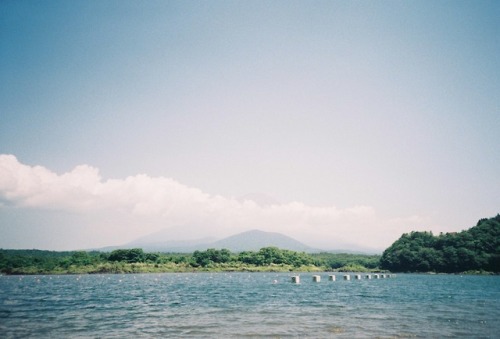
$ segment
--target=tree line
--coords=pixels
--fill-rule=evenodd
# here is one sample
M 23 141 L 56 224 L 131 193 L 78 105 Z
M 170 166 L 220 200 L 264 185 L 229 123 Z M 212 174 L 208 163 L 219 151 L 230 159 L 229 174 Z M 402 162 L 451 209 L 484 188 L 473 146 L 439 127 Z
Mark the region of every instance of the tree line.
M 477 222 L 476 226 L 461 232 L 447 233 L 436 236 L 429 232 L 413 232 L 404 234 L 388 248 L 384 251 L 380 261 L 380 267 L 391 271 L 402 272 L 434 272 L 455 273 L 471 271 L 479 271 L 500 272 L 500 213 L 497 216 L 489 219 L 482 219 Z
M 311 254 L 272 247 L 265 247 L 257 251 L 246 251 L 234 253 L 226 249 L 209 249 L 202 251 L 196 251 L 190 254 L 182 253 L 147 253 L 139 248 L 114 250 L 108 253 L 93 251 L 89 252 L 83 251 L 61 252 L 34 250 L 0 250 L 0 272 L 7 274 L 80 273 L 122 273 L 159 272 L 205 270 L 249 270 L 253 271 L 264 270 L 280 271 L 303 270 L 371 270 L 376 269 L 380 256 L 373 256 L 358 254 L 345 254 L 325 253 Z

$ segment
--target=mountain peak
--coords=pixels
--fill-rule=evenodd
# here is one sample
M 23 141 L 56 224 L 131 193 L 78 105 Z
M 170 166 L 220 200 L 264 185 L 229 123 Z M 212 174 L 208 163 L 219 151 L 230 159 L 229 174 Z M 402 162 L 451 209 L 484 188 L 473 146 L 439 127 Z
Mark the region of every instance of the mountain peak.
M 172 240 L 168 237 L 168 230 L 166 229 L 148 236 L 139 238 L 125 245 L 108 247 L 101 249 L 108 251 L 119 248 L 123 248 L 142 247 L 145 251 L 156 252 L 166 252 L 189 253 L 198 250 L 205 250 L 209 248 L 223 249 L 227 249 L 233 252 L 252 251 L 257 251 L 264 247 L 270 247 L 272 246 L 293 251 L 316 252 L 317 250 L 294 239 L 280 233 L 263 231 L 264 230 L 254 229 L 242 232 L 217 241 L 208 238 L 188 240 Z
M 256 251 L 264 247 L 274 246 L 283 249 L 298 251 L 310 251 L 314 249 L 292 238 L 282 234 L 273 232 L 269 232 L 256 229 L 253 230 L 245 231 L 212 243 L 213 247 L 220 248 L 226 248 L 234 252 L 249 251 Z

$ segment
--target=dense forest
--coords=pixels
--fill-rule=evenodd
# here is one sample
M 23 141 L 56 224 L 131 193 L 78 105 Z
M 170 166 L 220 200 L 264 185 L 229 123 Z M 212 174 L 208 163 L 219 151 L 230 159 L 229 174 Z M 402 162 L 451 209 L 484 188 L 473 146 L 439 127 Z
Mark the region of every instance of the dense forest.
M 233 253 L 226 249 L 208 249 L 204 251 L 196 251 L 192 254 L 170 253 L 146 253 L 141 248 L 115 250 L 109 253 L 80 251 L 66 252 L 58 252 L 35 250 L 0 250 L 0 272 L 7 274 L 69 274 L 96 273 L 144 273 L 204 271 L 322 271 L 327 270 L 350 271 L 358 271 L 377 270 L 380 255 L 342 254 L 325 253 L 317 254 L 309 254 L 271 247 L 265 247 L 257 251 L 248 251 L 237 253 Z
M 412 232 L 408 234 L 404 234 L 388 248 L 384 252 L 380 260 L 380 267 L 391 271 L 402 272 L 437 272 L 452 273 L 478 271 L 500 272 L 500 214 L 493 218 L 479 220 L 476 226 L 464 231 L 456 233 L 447 233 L 436 236 L 429 232 Z
M 111 252 L 83 251 L 60 252 L 36 250 L 0 250 L 0 274 L 72 274 L 95 273 L 145 273 L 207 271 L 355 271 L 359 272 L 385 270 L 396 272 L 438 272 L 451 273 L 468 272 L 472 273 L 489 272 L 500 273 L 500 214 L 493 218 L 479 220 L 476 226 L 462 232 L 441 234 L 436 236 L 429 232 L 414 232 L 404 234 L 380 255 L 324 253 L 310 254 L 271 247 L 265 247 L 257 251 L 248 251 L 233 253 L 226 249 L 209 249 L 192 253 L 146 253 L 141 248 L 115 250 Z

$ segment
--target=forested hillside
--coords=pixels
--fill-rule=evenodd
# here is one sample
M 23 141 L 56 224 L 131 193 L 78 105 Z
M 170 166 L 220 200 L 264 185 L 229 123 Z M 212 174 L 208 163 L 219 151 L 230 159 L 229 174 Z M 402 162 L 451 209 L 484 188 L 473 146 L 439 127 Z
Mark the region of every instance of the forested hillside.
M 500 214 L 493 218 L 479 220 L 476 226 L 458 233 L 448 233 L 435 236 L 430 232 L 412 232 L 408 234 L 404 234 L 385 251 L 380 260 L 380 268 L 397 272 L 440 272 L 453 273 L 471 271 L 481 271 L 500 272 Z

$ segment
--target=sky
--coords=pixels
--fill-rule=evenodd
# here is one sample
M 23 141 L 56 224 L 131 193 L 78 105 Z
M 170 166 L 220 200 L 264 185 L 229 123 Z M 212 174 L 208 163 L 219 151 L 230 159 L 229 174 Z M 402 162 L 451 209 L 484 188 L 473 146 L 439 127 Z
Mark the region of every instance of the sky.
M 382 250 L 409 231 L 455 232 L 470 228 L 480 219 L 500 214 L 500 5 L 499 1 L 169 1 L 85 0 L 40 2 L 7 0 L 0 3 L 0 248 L 82 249 L 124 244 L 142 236 L 168 229 L 170 240 L 220 238 L 253 229 L 283 233 L 309 245 L 324 249 L 355 248 Z

